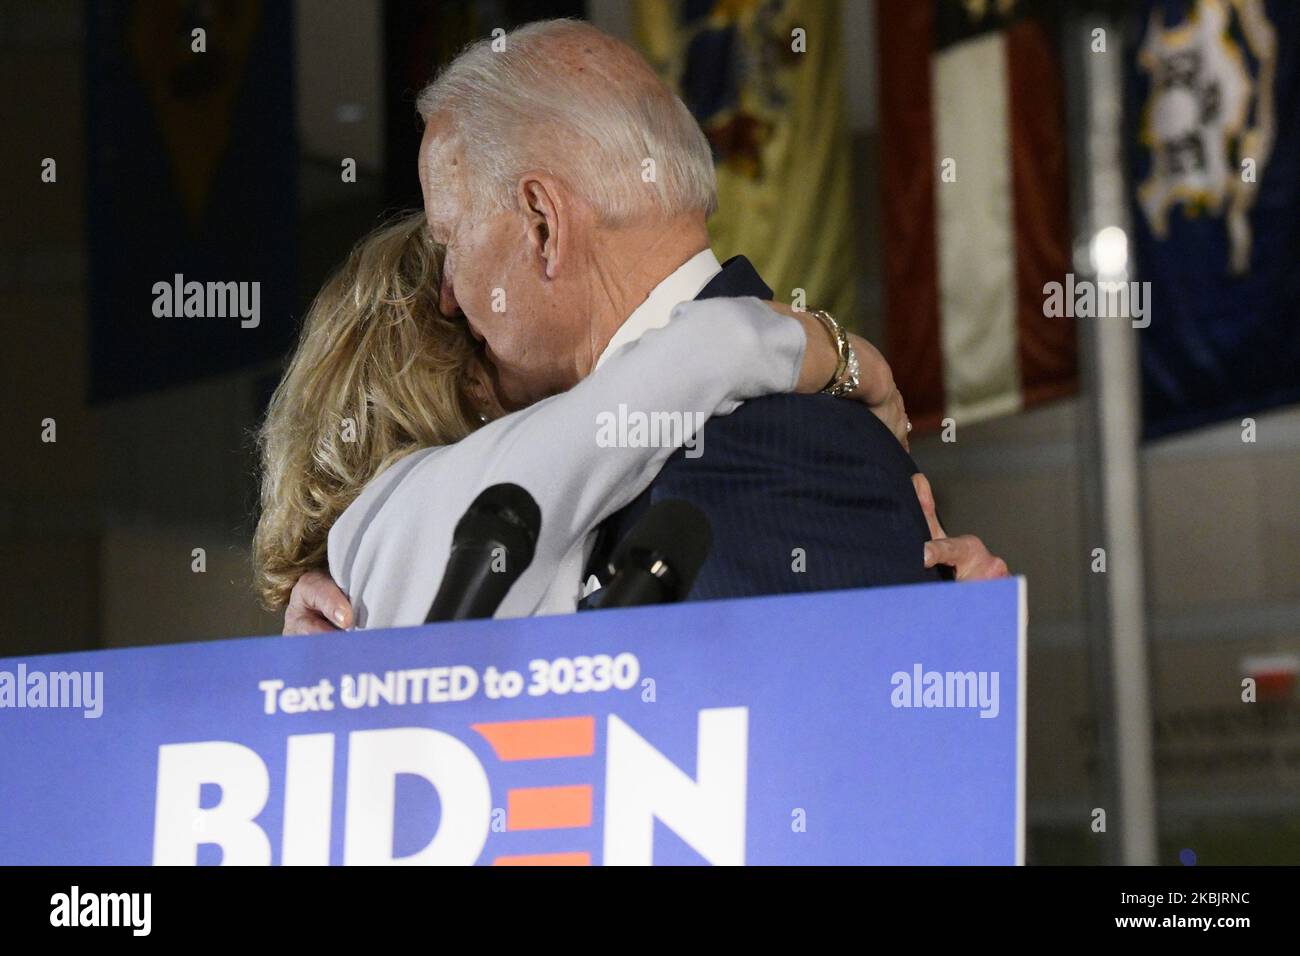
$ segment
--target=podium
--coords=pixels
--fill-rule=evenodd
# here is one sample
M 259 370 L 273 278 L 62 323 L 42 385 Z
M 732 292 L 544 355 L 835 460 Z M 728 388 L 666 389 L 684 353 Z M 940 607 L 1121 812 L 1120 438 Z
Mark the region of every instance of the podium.
M 711 602 L 308 637 L 268 637 L 0 660 L 0 864 L 465 864 L 528 865 L 733 864 L 1018 864 L 1024 862 L 1025 612 L 1023 579 L 975 584 L 937 584 Z

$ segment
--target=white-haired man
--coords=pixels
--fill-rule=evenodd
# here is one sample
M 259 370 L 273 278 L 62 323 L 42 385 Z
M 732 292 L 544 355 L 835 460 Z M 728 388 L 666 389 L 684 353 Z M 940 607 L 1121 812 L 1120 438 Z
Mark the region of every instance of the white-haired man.
M 751 295 L 768 299 L 773 295 L 743 256 L 720 264 L 711 251 L 706 223 L 717 202 L 710 146 L 686 107 L 632 48 L 580 21 L 548 21 L 521 26 L 497 44 L 483 40 L 464 51 L 421 93 L 417 104 L 426 124 L 417 162 L 429 228 L 446 249 L 440 307 L 448 315 L 462 314 L 495 365 L 499 395 L 506 406 L 521 407 L 574 386 L 621 346 L 668 322 L 673 305 L 696 298 Z M 691 500 L 709 517 L 715 543 L 690 597 L 699 599 L 935 580 L 939 565 L 952 565 L 960 578 L 998 576 L 1007 570 L 975 537 L 945 538 L 937 523 L 928 487 L 888 425 L 905 437 L 901 400 L 889 381 L 876 416 L 863 406 L 819 396 L 770 396 L 708 424 L 708 453 L 695 459 L 675 454 L 649 489 L 594 536 L 589 571 L 599 579 L 612 546 L 650 503 L 667 498 Z M 313 571 L 299 581 L 286 614 L 286 632 L 306 632 L 351 623 L 351 608 L 327 576 Z

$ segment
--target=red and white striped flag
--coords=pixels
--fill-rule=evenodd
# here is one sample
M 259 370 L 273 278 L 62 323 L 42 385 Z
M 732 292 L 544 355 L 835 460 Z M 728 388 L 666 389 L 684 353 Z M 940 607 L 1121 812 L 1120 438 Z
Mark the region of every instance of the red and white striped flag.
M 1044 283 L 1064 281 L 1070 261 L 1064 102 L 1060 63 L 1048 29 L 1025 0 L 881 0 L 878 10 L 887 352 L 917 429 L 934 428 L 946 417 L 963 424 L 1013 412 L 1074 392 L 1077 381 L 1075 330 L 1072 318 L 1044 317 Z

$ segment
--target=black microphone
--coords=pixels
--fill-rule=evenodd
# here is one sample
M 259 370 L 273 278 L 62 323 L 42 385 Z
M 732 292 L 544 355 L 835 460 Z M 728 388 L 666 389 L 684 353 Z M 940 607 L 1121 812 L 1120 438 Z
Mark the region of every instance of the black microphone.
M 681 500 L 666 500 L 653 505 L 619 544 L 610 562 L 609 569 L 613 576 L 608 585 L 599 592 L 598 608 L 603 609 L 682 601 L 688 595 L 698 573 L 708 555 L 711 544 L 711 527 L 706 515 L 693 505 Z
M 533 559 L 541 522 L 541 515 L 537 503 L 527 491 L 515 484 L 501 483 L 484 490 L 467 509 L 455 528 L 451 551 L 441 585 L 425 618 L 426 623 L 491 617 L 513 584 L 527 568 Z

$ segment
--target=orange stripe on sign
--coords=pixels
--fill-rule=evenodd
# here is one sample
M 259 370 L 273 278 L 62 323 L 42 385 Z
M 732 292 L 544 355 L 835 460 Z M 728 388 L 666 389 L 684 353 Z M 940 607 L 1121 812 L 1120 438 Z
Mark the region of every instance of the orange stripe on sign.
M 494 866 L 591 866 L 590 856 L 589 852 L 566 852 L 547 854 L 504 856 L 497 857 L 493 862 Z
M 590 756 L 594 753 L 595 725 L 593 716 L 574 717 L 477 724 L 471 725 L 472 729 L 484 737 L 492 747 L 498 758 L 504 761 Z
M 588 785 L 561 786 L 511 789 L 507 794 L 507 831 L 523 830 L 553 829 L 591 826 L 592 820 L 592 787 Z

